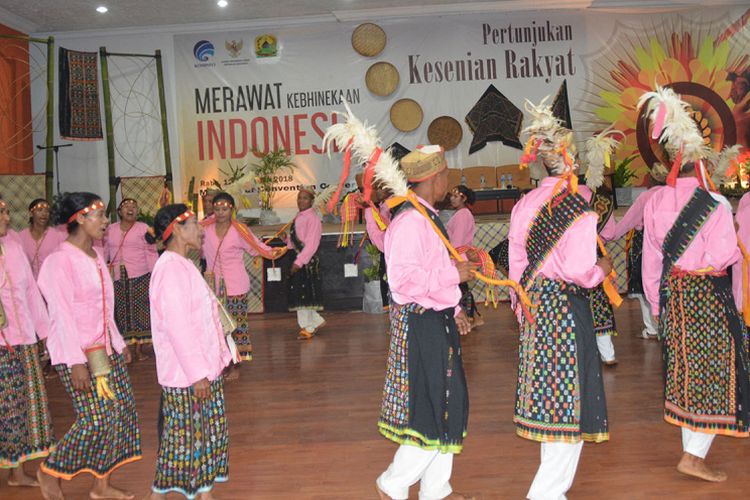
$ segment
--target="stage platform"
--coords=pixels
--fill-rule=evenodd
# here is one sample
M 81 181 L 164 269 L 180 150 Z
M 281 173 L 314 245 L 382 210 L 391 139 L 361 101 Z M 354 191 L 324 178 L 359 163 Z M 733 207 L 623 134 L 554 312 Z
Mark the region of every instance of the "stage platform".
M 358 275 L 354 277 L 344 277 L 344 264 L 353 262 L 366 227 L 362 224 L 358 224 L 353 227 L 353 244 L 347 247 L 337 248 L 341 232 L 340 224 L 324 224 L 320 248 L 318 252 L 323 279 L 323 291 L 325 310 L 361 310 L 364 286 L 363 270 L 370 266 L 369 258 L 364 249 L 360 252 L 358 264 Z M 251 313 L 274 312 L 287 312 L 287 280 L 292 262 L 291 256 L 286 256 L 274 264 L 266 260 L 261 264 L 259 260 L 247 256 L 246 266 L 251 278 L 251 287 L 249 299 L 249 309 Z M 510 214 L 476 215 L 476 229 L 474 245 L 489 251 L 508 236 Z M 625 254 L 625 238 L 607 244 L 607 250 L 613 258 L 617 275 L 617 285 L 619 290 L 623 292 L 627 289 L 627 278 Z M 250 226 L 258 237 L 271 237 L 281 229 L 282 225 L 273 226 Z M 268 282 L 266 270 L 274 265 L 282 268 L 282 282 Z M 476 301 L 485 301 L 485 285 L 475 281 L 471 284 Z M 500 289 L 497 298 L 502 301 L 509 300 L 507 289 Z M 627 208 L 621 208 L 615 211 L 615 217 L 621 217 Z
M 215 487 L 215 498 L 225 500 L 377 500 L 375 478 L 389 465 L 397 446 L 379 435 L 376 425 L 380 409 L 389 337 L 386 333 L 387 315 L 371 315 L 358 312 L 326 312 L 327 325 L 313 341 L 297 341 L 296 315 L 288 313 L 253 316 L 249 325 L 254 347 L 254 361 L 242 365 L 240 380 L 226 384 L 226 408 L 230 435 L 229 482 Z M 698 499 L 746 499 L 750 490 L 750 440 L 717 436 L 707 459 L 709 465 L 729 474 L 726 483 L 712 484 L 682 476 L 675 468 L 681 454 L 680 429 L 663 421 L 663 381 L 660 343 L 636 338 L 642 327 L 637 301 L 627 300 L 616 313 L 619 335 L 614 341 L 620 365 L 603 371 L 612 441 L 584 446 L 576 479 L 568 495 L 571 500 Z M 475 494 L 483 500 L 516 500 L 524 498 L 539 463 L 539 444 L 517 437 L 512 420 L 517 376 L 518 328 L 508 305 L 483 310 L 487 324 L 461 339 L 470 397 L 470 414 L 464 450 L 455 459 L 451 483 L 457 491 Z M 154 477 L 157 442 L 156 424 L 160 393 L 152 353 L 151 359 L 130 366 L 142 437 L 143 459 L 113 472 L 112 484 L 131 490 L 139 500 L 146 497 Z M 73 407 L 58 378 L 46 381 L 56 436 L 60 438 L 73 422 Z M 8 471 L 0 470 L 0 500 L 41 500 L 39 489 L 11 488 L 5 482 Z M 93 480 L 84 474 L 63 485 L 67 500 L 84 500 Z M 26 470 L 33 474 L 40 462 L 26 463 Z M 413 486 L 410 498 L 417 500 L 418 488 Z M 168 500 L 181 500 L 182 496 L 170 495 Z

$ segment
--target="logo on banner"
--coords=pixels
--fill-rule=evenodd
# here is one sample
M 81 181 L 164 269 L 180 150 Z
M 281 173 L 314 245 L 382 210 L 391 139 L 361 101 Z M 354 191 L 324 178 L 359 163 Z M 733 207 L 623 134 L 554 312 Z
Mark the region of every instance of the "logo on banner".
M 225 47 L 227 51 L 232 58 L 236 58 L 239 57 L 242 50 L 244 44 L 244 40 L 226 40 L 225 43 Z
M 276 38 L 272 35 L 268 34 L 258 36 L 255 40 L 255 52 L 257 57 L 273 57 L 277 56 L 277 42 Z
M 209 41 L 205 40 L 201 40 L 195 44 L 193 50 L 194 56 L 198 61 L 205 62 L 214 56 L 214 45 Z

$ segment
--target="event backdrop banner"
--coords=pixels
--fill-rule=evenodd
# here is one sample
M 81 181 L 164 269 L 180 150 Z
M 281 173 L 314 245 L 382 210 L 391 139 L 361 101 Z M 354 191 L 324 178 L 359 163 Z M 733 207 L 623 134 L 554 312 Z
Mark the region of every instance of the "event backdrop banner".
M 439 117 L 430 134 L 458 145 L 446 153 L 451 168 L 517 163 L 520 156 L 518 132 L 525 99 L 537 102 L 546 96 L 553 98 L 566 81 L 573 123 L 578 143 L 613 123 L 626 137 L 617 155 L 618 161 L 638 155 L 630 165 L 636 174 L 635 185 L 647 182 L 648 165 L 663 159 L 639 120 L 636 102 L 641 94 L 659 84 L 673 85 L 696 109 L 695 120 L 718 149 L 726 144 L 750 143 L 748 122 L 750 30 L 746 27 L 750 13 L 741 8 L 654 15 L 592 12 L 542 12 L 421 18 L 378 23 L 387 36 L 384 50 L 374 57 L 361 56 L 352 46 L 352 34 L 358 24 L 334 23 L 283 27 L 279 29 L 175 35 L 176 71 L 183 195 L 192 176 L 201 191 L 215 181 L 221 184 L 247 172 L 262 154 L 281 148 L 291 153 L 298 169 L 279 176 L 272 204 L 285 218 L 293 215 L 298 185 L 305 184 L 321 189 L 336 181 L 342 165 L 339 151 L 324 151 L 320 143 L 327 127 L 337 122 L 346 100 L 356 115 L 376 127 L 385 146 L 397 142 L 410 149 L 428 142 L 428 128 Z M 268 55 L 273 41 L 277 40 L 276 55 Z

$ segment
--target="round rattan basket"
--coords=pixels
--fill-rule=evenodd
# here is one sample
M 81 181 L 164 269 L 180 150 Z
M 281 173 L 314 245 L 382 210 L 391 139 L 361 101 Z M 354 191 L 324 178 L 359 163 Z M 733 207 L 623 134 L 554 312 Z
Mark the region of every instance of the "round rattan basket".
M 374 57 L 381 53 L 385 46 L 387 38 L 383 29 L 378 25 L 371 23 L 365 23 L 360 25 L 353 31 L 351 39 L 352 46 L 356 52 L 365 57 Z
M 432 121 L 429 126 L 427 134 L 430 144 L 439 144 L 447 151 L 452 150 L 460 144 L 463 134 L 461 124 L 455 119 L 449 116 L 440 116 Z
M 410 132 L 416 129 L 421 125 L 423 118 L 423 112 L 421 106 L 413 99 L 405 98 L 397 101 L 393 104 L 390 110 L 390 118 L 391 122 L 396 129 L 405 132 Z
M 398 70 L 391 64 L 387 62 L 377 62 L 370 66 L 366 73 L 365 80 L 367 88 L 374 94 L 380 96 L 387 96 L 393 93 L 398 87 L 400 79 Z

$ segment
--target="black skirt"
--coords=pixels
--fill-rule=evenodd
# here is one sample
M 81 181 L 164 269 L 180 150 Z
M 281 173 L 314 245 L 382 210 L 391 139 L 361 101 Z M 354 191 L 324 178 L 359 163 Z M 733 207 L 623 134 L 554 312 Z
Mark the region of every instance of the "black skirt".
M 296 311 L 302 309 L 323 310 L 322 285 L 322 281 L 320 271 L 319 260 L 317 256 L 313 256 L 311 260 L 289 278 L 288 307 L 289 311 Z

